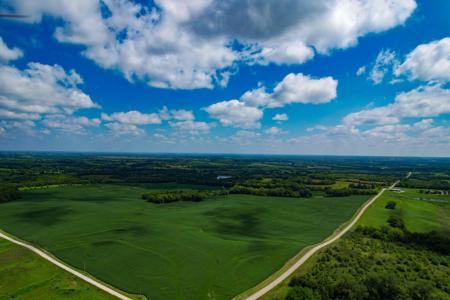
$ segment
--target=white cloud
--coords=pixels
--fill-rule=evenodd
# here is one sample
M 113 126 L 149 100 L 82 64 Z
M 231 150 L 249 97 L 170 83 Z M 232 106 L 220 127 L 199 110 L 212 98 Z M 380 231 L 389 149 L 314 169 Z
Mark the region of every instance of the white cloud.
M 421 44 L 408 54 L 404 62 L 394 70 L 397 76 L 404 75 L 408 76 L 412 80 L 418 79 L 424 81 L 450 81 L 450 37 L 447 37 L 440 40 L 434 41 L 427 44 Z
M 193 113 L 194 112 L 182 109 L 180 110 L 171 110 L 171 114 L 172 118 L 178 121 L 191 121 L 195 119 L 195 118 Z
M 271 135 L 276 135 L 282 133 L 282 132 L 281 128 L 273 126 L 274 127 L 271 127 L 265 130 L 265 133 Z
M 109 115 L 102 113 L 101 118 L 106 121 L 111 121 L 118 122 L 124 124 L 144 125 L 151 124 L 161 124 L 161 120 L 158 114 L 155 113 L 145 114 L 138 111 L 129 111 L 127 112 L 116 112 Z
M 262 86 L 256 89 L 247 92 L 243 94 L 240 100 L 250 106 L 274 108 L 283 106 L 294 103 L 313 104 L 320 104 L 332 101 L 337 95 L 337 86 L 338 82 L 331 77 L 325 77 L 316 79 L 301 73 L 296 74 L 290 73 L 284 77 L 282 81 L 278 83 L 270 93 L 266 91 L 266 87 Z
M 78 117 L 63 115 L 49 115 L 41 122 L 45 127 L 49 129 L 55 129 L 68 132 L 75 133 L 83 133 L 86 127 L 97 127 L 102 122 L 96 118 L 90 119 L 84 116 Z
M 394 103 L 384 106 L 352 113 L 346 116 L 343 120 L 345 124 L 352 124 L 356 125 L 365 124 L 394 124 L 399 122 L 403 118 L 420 117 L 424 118 L 437 116 L 442 114 L 446 114 L 450 113 L 450 90 L 442 88 L 440 85 L 434 85 L 430 86 L 422 86 L 407 92 L 402 92 L 396 96 Z
M 399 63 L 395 52 L 388 49 L 384 50 L 381 50 L 378 55 L 369 74 L 368 80 L 369 79 L 376 85 L 381 83 L 387 73 L 392 72 L 392 70 L 396 68 Z
M 7 62 L 18 59 L 19 58 L 23 56 L 23 52 L 19 48 L 13 47 L 15 48 L 9 48 L 5 43 L 2 38 L 1 36 L 0 38 L 0 62 Z
M 205 109 L 212 117 L 218 119 L 222 125 L 246 128 L 260 128 L 259 120 L 263 117 L 263 109 L 281 107 L 292 103 L 315 104 L 320 104 L 329 102 L 335 98 L 337 94 L 336 90 L 338 82 L 331 77 L 325 77 L 316 79 L 306 75 L 289 73 L 282 81 L 275 85 L 272 92 L 267 92 L 266 87 L 262 86 L 244 93 L 239 100 L 235 99 L 212 104 Z
M 366 73 L 366 66 L 362 66 L 356 71 L 356 75 L 359 76 L 364 75 L 362 74 Z
M 70 114 L 79 109 L 96 108 L 100 107 L 87 95 L 77 87 L 82 83 L 81 77 L 73 70 L 66 72 L 63 68 L 58 65 L 53 66 L 37 63 L 29 63 L 28 68 L 23 70 L 10 66 L 0 66 L 0 115 L 6 119 L 25 119 L 34 120 L 39 119 L 41 114 L 53 114 L 57 113 Z
M 192 134 L 204 134 L 208 133 L 210 129 L 214 127 L 215 125 L 214 123 L 198 122 L 196 122 L 192 120 L 184 120 L 186 121 L 168 122 L 171 127 L 179 130 L 188 132 Z
M 22 21 L 39 22 L 44 14 L 62 21 L 55 31 L 55 37 L 61 42 L 79 44 L 85 46 L 84 55 L 104 68 L 120 70 L 128 80 L 141 79 L 156 87 L 192 89 L 225 85 L 235 62 L 258 63 L 299 64 L 313 57 L 315 48 L 319 53 L 328 53 L 331 49 L 351 47 L 357 44 L 358 38 L 368 33 L 385 31 L 405 22 L 417 6 L 415 0 L 374 0 L 344 1 L 326 0 L 319 1 L 295 0 L 241 1 L 237 0 L 223 1 L 199 0 L 193 1 L 155 0 L 155 8 L 125 0 L 84 1 L 6 0 L 6 4 L 31 17 Z M 243 45 L 242 50 L 229 46 L 235 41 Z
M 112 131 L 113 135 L 117 136 L 128 135 L 132 135 L 137 136 L 142 135 L 146 132 L 144 130 L 140 128 L 133 124 L 127 124 L 115 122 L 111 122 L 113 123 L 109 123 L 105 124 L 105 128 L 106 127 Z
M 338 82 L 331 77 L 325 77 L 317 79 L 311 77 L 300 73 L 296 74 L 290 73 L 279 83 L 275 87 L 272 94 L 272 101 L 267 106 L 271 108 L 274 107 L 281 107 L 287 104 L 295 103 L 312 104 L 320 104 L 329 102 L 338 96 L 336 91 Z
M 259 128 L 260 126 L 259 120 L 263 117 L 263 111 L 258 108 L 248 106 L 244 103 L 240 101 L 236 100 L 229 100 L 216 103 L 209 106 L 205 109 L 209 114 L 212 117 L 219 120 L 221 124 L 225 126 L 229 126 L 245 128 Z
M 287 114 L 283 113 L 281 114 L 275 114 L 272 118 L 272 120 L 277 121 L 287 121 L 289 118 Z

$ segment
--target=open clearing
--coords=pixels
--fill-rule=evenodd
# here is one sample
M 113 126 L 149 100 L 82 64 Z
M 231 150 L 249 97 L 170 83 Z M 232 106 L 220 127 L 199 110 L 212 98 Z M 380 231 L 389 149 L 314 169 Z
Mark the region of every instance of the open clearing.
M 26 249 L 20 246 L 13 244 L 6 240 L 0 239 L 0 299 L 59 299 L 98 300 L 115 299 L 87 283 L 62 270 Z
M 329 235 L 342 223 L 348 220 L 361 205 L 367 200 L 369 196 L 299 199 L 237 195 L 223 196 L 197 203 L 175 203 L 158 206 L 141 200 L 139 196 L 152 190 L 159 190 L 158 186 L 146 187 L 107 185 L 57 187 L 48 189 L 26 191 L 20 201 L 2 204 L 0 212 L 0 228 L 42 247 L 76 268 L 86 271 L 103 281 L 132 294 L 142 294 L 151 299 L 228 299 L 253 286 L 268 277 L 305 246 L 319 242 Z
M 387 221 L 390 215 L 395 214 L 402 217 L 406 226 L 410 231 L 416 232 L 441 231 L 450 229 L 450 204 L 449 206 L 450 195 L 421 194 L 418 189 L 401 188 L 402 193 L 387 190 L 366 212 L 358 224 L 367 226 L 378 227 L 387 225 Z M 396 207 L 394 210 L 386 209 L 385 207 L 388 201 L 396 201 Z M 441 202 L 437 201 L 431 201 L 432 200 L 441 200 Z M 426 201 L 428 198 L 430 201 Z

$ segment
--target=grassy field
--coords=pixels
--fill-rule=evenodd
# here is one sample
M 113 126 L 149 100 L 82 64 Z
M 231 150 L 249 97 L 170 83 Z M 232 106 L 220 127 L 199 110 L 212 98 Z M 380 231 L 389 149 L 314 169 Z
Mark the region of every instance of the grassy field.
M 65 299 L 92 300 L 115 299 L 107 294 L 64 271 L 24 248 L 13 244 L 5 240 L 0 239 L 0 300 L 13 299 L 33 300 L 36 299 Z
M 375 227 L 388 226 L 387 221 L 390 215 L 397 214 L 401 216 L 404 221 L 407 228 L 413 232 L 428 232 L 434 230 L 440 232 L 445 232 L 450 233 L 450 196 L 446 195 L 441 195 L 421 194 L 418 189 L 402 189 L 403 192 L 399 193 L 387 190 L 370 206 L 358 222 L 355 227 L 359 225 Z M 322 258 L 327 249 L 324 249 L 309 260 L 289 278 L 262 298 L 266 300 L 272 299 L 284 299 L 289 290 L 288 284 L 292 277 L 299 276 L 304 276 L 316 269 L 318 261 Z M 393 211 L 384 207 L 390 201 L 396 201 L 396 207 Z M 388 255 L 396 256 L 393 254 L 381 253 L 380 249 L 372 250 L 372 255 L 379 251 L 387 261 Z M 345 246 L 350 242 L 346 240 L 335 243 L 337 248 Z M 417 255 L 421 256 L 420 251 Z M 334 270 L 330 269 L 330 272 Z
M 316 198 L 304 199 L 264 197 L 241 195 L 223 196 L 197 203 L 174 203 L 160 206 L 140 200 L 141 194 L 160 189 L 156 186 L 144 187 L 101 185 L 86 186 L 70 186 L 26 191 L 20 201 L 2 204 L 0 212 L 0 228 L 47 249 L 61 259 L 124 291 L 136 294 L 142 294 L 152 299 L 228 299 L 254 286 L 277 270 L 303 247 L 316 243 L 328 236 L 342 223 L 349 219 L 360 205 L 367 200 L 368 196 L 356 196 L 340 198 Z M 172 189 L 179 189 L 178 185 L 168 187 Z
M 434 230 L 439 231 L 445 230 L 450 232 L 450 196 L 444 195 L 421 194 L 418 189 L 406 189 L 402 188 L 402 192 L 386 191 L 366 212 L 357 225 L 362 225 L 375 227 L 379 227 L 383 225 L 387 225 L 387 220 L 391 214 L 396 214 L 402 217 L 408 230 L 415 232 L 426 232 Z M 396 207 L 394 210 L 386 209 L 385 207 L 388 201 L 396 201 Z

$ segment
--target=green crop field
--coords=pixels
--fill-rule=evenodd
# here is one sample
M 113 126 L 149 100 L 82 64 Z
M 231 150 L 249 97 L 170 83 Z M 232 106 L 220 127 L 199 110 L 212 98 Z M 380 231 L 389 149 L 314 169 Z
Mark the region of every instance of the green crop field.
M 197 203 L 186 202 L 158 205 L 141 200 L 141 194 L 160 189 L 180 189 L 180 186 L 144 186 L 86 185 L 53 187 L 46 189 L 23 191 L 23 199 L 0 205 L 0 228 L 46 249 L 64 261 L 126 292 L 144 295 L 151 299 L 228 299 L 254 286 L 280 268 L 291 257 L 305 246 L 319 242 L 328 236 L 342 223 L 348 220 L 361 205 L 367 200 L 369 196 L 300 198 L 284 198 L 237 195 L 220 196 Z
M 445 230 L 450 231 L 450 196 L 446 195 L 421 194 L 418 189 L 413 189 L 401 188 L 402 192 L 386 191 L 366 212 L 360 220 L 358 224 L 368 226 L 379 227 L 383 225 L 387 225 L 387 221 L 390 215 L 395 214 L 399 215 L 403 219 L 408 230 L 415 232 L 426 232 L 434 230 L 439 231 Z M 394 210 L 386 209 L 385 206 L 390 201 L 396 202 L 396 207 Z
M 38 299 L 70 299 L 85 300 L 108 299 L 114 299 L 114 298 L 87 283 L 78 279 L 67 272 L 62 270 L 31 252 L 24 248 L 13 244 L 5 240 L 0 239 L 0 300 L 13 299 L 31 300 Z

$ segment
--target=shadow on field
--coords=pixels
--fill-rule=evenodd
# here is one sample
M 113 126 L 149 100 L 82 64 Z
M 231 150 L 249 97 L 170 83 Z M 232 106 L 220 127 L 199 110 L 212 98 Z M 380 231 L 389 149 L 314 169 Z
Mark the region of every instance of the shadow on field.
M 260 238 L 265 236 L 265 232 L 262 228 L 261 215 L 268 209 L 254 209 L 219 208 L 207 211 L 203 214 L 208 217 L 213 226 L 213 230 L 218 234 L 225 235 L 256 237 Z
M 132 235 L 136 237 L 144 236 L 145 235 L 149 233 L 149 231 L 145 226 L 139 225 L 135 224 L 137 225 L 132 225 L 119 228 L 115 229 L 114 232 L 115 233 L 119 235 Z
M 24 212 L 16 214 L 15 217 L 21 221 L 25 222 L 32 223 L 44 226 L 50 226 L 62 222 L 65 217 L 74 212 L 71 209 L 63 207 L 50 207 L 43 209 L 31 210 Z

